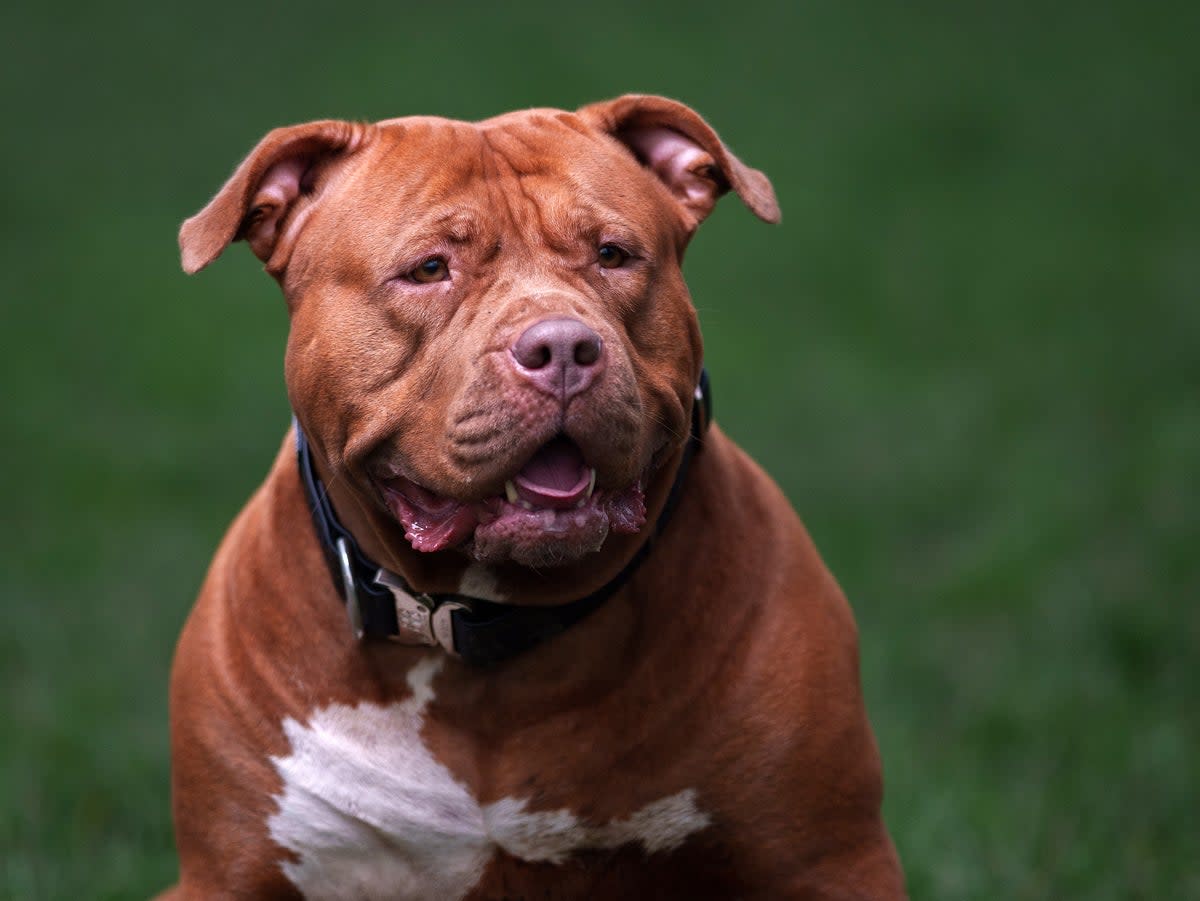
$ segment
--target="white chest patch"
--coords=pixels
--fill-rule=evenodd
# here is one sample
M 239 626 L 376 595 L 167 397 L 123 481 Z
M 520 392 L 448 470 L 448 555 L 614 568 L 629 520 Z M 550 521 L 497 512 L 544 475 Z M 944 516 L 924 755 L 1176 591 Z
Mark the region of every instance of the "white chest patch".
M 278 810 L 267 823 L 273 840 L 299 857 L 282 865 L 285 873 L 306 897 L 328 899 L 462 899 L 480 879 L 493 852 L 499 849 L 528 862 L 561 863 L 575 850 L 612 848 L 639 842 L 647 853 L 671 850 L 711 822 L 697 806 L 695 789 L 688 789 L 645 805 L 627 818 L 597 825 L 582 821 L 571 810 L 527 811 L 527 800 L 508 798 L 482 806 L 424 746 L 420 734 L 425 709 L 433 696 L 432 681 L 443 661 L 434 657 L 415 666 L 407 676 L 413 695 L 405 701 L 385 707 L 373 704 L 333 705 L 316 712 L 306 725 L 290 718 L 282 724 L 291 746 L 290 755 L 272 758 L 285 786 L 276 798 Z

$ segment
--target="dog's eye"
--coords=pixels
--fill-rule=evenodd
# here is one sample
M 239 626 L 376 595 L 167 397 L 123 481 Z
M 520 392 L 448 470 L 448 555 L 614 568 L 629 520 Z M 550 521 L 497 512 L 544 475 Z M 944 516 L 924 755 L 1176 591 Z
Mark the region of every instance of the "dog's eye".
M 613 269 L 621 267 L 629 258 L 629 254 L 619 246 L 611 243 L 607 243 L 600 246 L 598 250 L 598 260 L 600 267 L 608 269 Z
M 413 280 L 420 283 L 431 283 L 443 281 L 449 278 L 449 269 L 446 260 L 439 256 L 434 256 L 423 261 L 413 270 L 409 273 L 409 277 Z

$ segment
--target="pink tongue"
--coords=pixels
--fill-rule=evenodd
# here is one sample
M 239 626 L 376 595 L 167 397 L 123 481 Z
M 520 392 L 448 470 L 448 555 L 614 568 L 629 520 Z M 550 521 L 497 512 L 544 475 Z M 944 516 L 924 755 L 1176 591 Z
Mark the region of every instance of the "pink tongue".
M 589 485 L 591 473 L 577 447 L 567 438 L 556 438 L 541 448 L 514 478 L 514 483 L 521 498 L 536 506 L 560 509 L 573 507 L 585 497 Z

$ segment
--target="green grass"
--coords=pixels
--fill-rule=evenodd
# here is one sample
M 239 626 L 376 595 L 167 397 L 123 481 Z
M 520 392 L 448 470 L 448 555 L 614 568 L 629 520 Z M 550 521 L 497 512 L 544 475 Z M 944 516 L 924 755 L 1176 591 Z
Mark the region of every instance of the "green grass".
M 858 611 L 867 697 L 887 769 L 886 814 L 917 899 L 1200 898 L 1200 663 L 1200 304 L 1197 6 L 822 3 L 658 4 L 649 12 L 629 6 L 430 7 L 417 14 L 392 4 L 334 21 L 308 1 L 282 7 L 111 5 L 3 12 L 0 74 L 6 117 L 0 268 L 5 526 L 0 554 L 0 898 L 141 898 L 172 879 L 165 696 L 171 647 L 221 531 L 265 471 L 288 419 L 281 374 L 286 318 L 275 288 L 242 246 L 195 280 L 179 272 L 173 236 L 263 131 L 277 124 L 327 116 L 370 118 L 421 112 L 475 118 L 526 105 L 571 106 L 634 89 L 675 95 L 699 108 L 747 161 L 771 174 L 784 207 L 784 226 L 773 231 L 727 200 L 694 242 L 687 269 L 705 330 L 720 422 L 779 478 Z

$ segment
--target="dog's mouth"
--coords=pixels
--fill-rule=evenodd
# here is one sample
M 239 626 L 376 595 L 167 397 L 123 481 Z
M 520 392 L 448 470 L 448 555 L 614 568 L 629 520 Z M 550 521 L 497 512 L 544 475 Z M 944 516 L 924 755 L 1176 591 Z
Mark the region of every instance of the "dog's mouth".
M 505 481 L 504 493 L 469 503 L 436 493 L 403 476 L 395 475 L 377 479 L 386 505 L 405 530 L 405 537 L 416 551 L 430 553 L 460 546 L 481 562 L 498 562 L 509 559 L 528 566 L 546 566 L 570 562 L 599 549 L 609 532 L 636 533 L 645 523 L 644 475 L 622 489 L 598 489 L 596 469 L 588 465 L 579 446 L 561 434 L 538 449 L 528 461 Z

